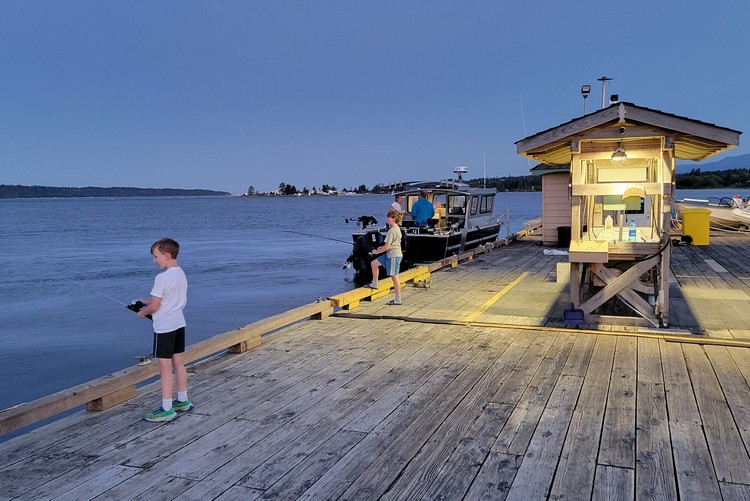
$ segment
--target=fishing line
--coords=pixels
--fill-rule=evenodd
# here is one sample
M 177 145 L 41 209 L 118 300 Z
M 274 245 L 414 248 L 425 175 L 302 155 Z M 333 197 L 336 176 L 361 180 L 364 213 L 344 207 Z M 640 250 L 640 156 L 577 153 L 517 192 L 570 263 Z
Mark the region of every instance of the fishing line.
M 73 282 L 77 283 L 83 287 L 87 288 L 96 293 L 120 305 L 124 306 L 130 310 L 135 312 L 139 312 L 146 304 L 139 300 L 134 300 L 129 304 L 124 303 L 105 293 L 89 285 L 69 277 L 62 277 Z M 146 318 L 153 320 L 152 315 L 146 315 Z
M 279 230 L 283 232 L 293 233 L 301 235 L 319 238 L 347 244 L 354 245 L 354 242 L 351 242 L 324 236 L 314 234 L 291 230 Z
M 122 302 L 103 292 L 89 285 L 69 277 L 63 277 L 82 286 L 82 287 L 87 288 L 96 293 L 118 304 L 127 307 L 129 306 L 126 303 Z

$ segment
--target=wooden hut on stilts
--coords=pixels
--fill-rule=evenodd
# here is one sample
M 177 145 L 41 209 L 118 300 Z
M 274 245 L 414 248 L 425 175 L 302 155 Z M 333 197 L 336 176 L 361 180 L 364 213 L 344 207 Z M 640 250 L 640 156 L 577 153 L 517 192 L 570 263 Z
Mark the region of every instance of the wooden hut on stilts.
M 527 137 L 516 143 L 519 154 L 551 166 L 569 165 L 568 201 L 564 203 L 545 203 L 543 211 L 571 211 L 569 249 L 571 310 L 585 316 L 585 323 L 602 323 L 667 327 L 669 312 L 669 282 L 671 209 L 670 204 L 674 197 L 675 159 L 699 161 L 738 145 L 741 132 L 621 101 L 553 128 Z M 544 231 L 544 239 L 555 238 L 553 232 Z M 610 302 L 619 298 L 618 311 Z

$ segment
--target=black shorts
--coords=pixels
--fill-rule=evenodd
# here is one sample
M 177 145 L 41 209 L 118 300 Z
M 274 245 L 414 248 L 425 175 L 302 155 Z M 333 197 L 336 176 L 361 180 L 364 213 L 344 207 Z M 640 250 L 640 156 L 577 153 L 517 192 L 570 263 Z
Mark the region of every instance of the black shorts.
M 154 333 L 154 347 L 153 351 L 155 359 L 156 358 L 172 359 L 174 353 L 175 354 L 183 353 L 185 349 L 185 328 L 182 327 L 174 331 L 163 333 Z

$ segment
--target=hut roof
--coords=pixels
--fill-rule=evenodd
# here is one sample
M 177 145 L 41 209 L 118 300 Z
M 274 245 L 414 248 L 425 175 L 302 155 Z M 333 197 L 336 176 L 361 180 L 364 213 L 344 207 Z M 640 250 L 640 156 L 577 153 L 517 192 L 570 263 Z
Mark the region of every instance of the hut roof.
M 543 163 L 555 165 L 561 165 L 570 163 L 572 142 L 590 138 L 620 138 L 654 136 L 664 136 L 674 146 L 676 159 L 699 161 L 738 145 L 741 132 L 701 121 L 639 106 L 626 102 L 620 102 L 557 126 L 535 134 L 516 142 L 517 153 Z

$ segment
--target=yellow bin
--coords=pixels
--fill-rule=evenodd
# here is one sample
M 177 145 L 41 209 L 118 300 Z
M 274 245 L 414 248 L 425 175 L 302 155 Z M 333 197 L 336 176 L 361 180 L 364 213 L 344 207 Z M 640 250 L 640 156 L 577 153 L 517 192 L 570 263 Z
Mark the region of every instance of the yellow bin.
M 704 208 L 685 208 L 680 211 L 683 219 L 683 226 L 682 230 L 683 234 L 692 237 L 692 244 L 697 245 L 709 245 L 710 214 L 711 210 Z

